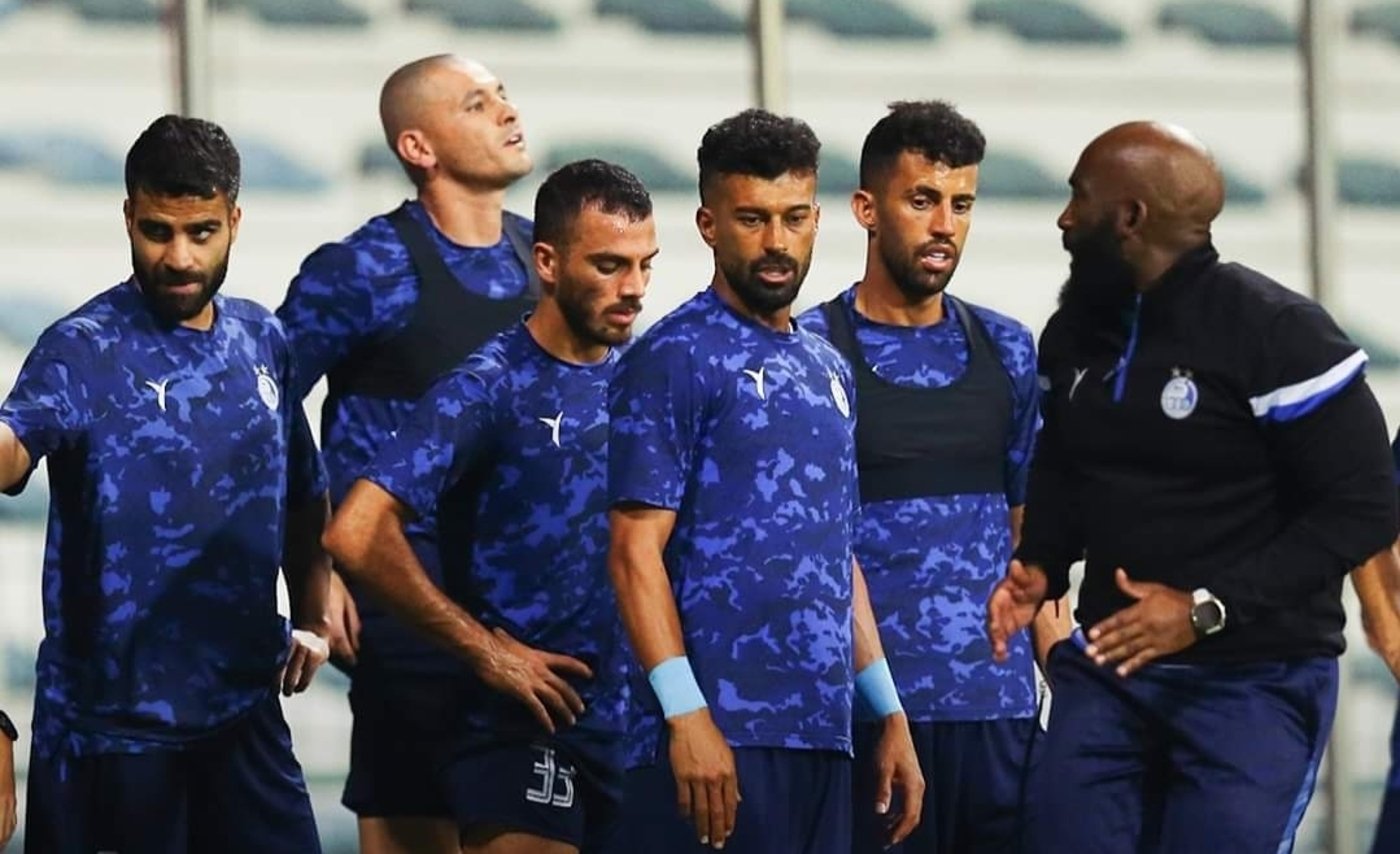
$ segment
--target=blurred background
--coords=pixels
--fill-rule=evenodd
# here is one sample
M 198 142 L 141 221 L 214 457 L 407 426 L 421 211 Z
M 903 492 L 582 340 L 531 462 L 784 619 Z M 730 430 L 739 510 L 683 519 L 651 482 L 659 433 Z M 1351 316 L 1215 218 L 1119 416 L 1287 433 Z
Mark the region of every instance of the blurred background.
M 1252 265 L 1299 291 L 1310 292 L 1306 92 L 1304 0 L 788 0 L 766 66 L 779 82 L 777 108 L 807 120 L 823 140 L 821 233 L 800 308 L 825 299 L 860 276 L 865 243 L 848 210 L 862 138 L 892 99 L 949 99 L 980 124 L 988 139 L 972 233 L 952 291 L 1041 328 L 1067 268 L 1054 221 L 1067 197 L 1066 179 L 1084 143 L 1114 123 L 1147 117 L 1190 127 L 1215 150 L 1227 174 L 1230 196 L 1215 233 L 1223 256 Z M 706 126 L 757 101 L 750 0 L 207 0 L 202 114 L 227 127 L 244 156 L 243 222 L 224 292 L 278 305 L 303 256 L 412 192 L 382 140 L 377 117 L 378 87 L 394 68 L 420 56 L 453 51 L 482 60 L 498 74 L 519 106 L 536 170 L 510 193 L 509 207 L 529 215 L 535 186 L 552 167 L 584 155 L 608 158 L 634 169 L 654 192 L 661 244 L 643 326 L 708 283 L 711 259 L 694 230 L 696 146 Z M 131 271 L 121 218 L 122 160 L 131 141 L 159 114 L 179 110 L 178 0 L 0 0 L 0 377 L 6 389 L 43 326 Z M 1320 225 L 1334 234 L 1323 298 L 1344 327 L 1371 355 L 1371 377 L 1394 431 L 1400 417 L 1400 1 L 1315 0 L 1326 85 L 1319 98 L 1337 204 L 1324 206 Z M 1305 824 L 1300 852 L 1366 850 L 1382 790 L 1396 686 L 1353 620 L 1336 749 L 1341 772 L 1334 786 L 1320 785 Z M 21 498 L 0 501 L 0 704 L 24 725 L 29 718 L 41 621 L 39 586 L 46 494 L 41 476 Z M 327 668 L 309 692 L 286 703 L 329 853 L 354 850 L 354 818 L 337 804 L 349 747 L 345 678 Z M 29 747 L 19 745 L 20 786 Z

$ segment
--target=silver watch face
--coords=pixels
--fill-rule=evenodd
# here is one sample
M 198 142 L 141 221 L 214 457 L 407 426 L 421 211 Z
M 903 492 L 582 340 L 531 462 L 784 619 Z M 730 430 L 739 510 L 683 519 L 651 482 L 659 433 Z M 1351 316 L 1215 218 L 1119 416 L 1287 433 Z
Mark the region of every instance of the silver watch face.
M 1214 600 L 1206 600 L 1193 605 L 1191 612 L 1191 621 L 1195 630 L 1201 634 L 1210 634 L 1223 628 L 1224 616 L 1223 610 L 1218 602 Z

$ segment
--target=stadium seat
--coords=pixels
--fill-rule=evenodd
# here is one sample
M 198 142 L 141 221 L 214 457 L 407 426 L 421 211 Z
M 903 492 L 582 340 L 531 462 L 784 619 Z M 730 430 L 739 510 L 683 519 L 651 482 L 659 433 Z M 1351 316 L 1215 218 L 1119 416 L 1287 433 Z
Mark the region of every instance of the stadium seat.
M 824 147 L 820 154 L 819 177 L 819 194 L 849 197 L 859 186 L 859 170 L 857 161 Z
M 634 173 L 652 193 L 684 192 L 693 194 L 696 190 L 696 179 L 675 166 L 664 157 L 651 149 L 629 142 L 610 140 L 580 141 L 554 145 L 546 156 L 545 173 L 551 172 L 569 162 L 587 158 L 598 158 L 621 165 Z
M 66 132 L 12 133 L 0 139 L 0 167 L 36 170 L 53 182 L 68 185 L 120 186 L 123 182 L 123 164 L 100 143 Z
M 47 300 L 27 295 L 10 295 L 21 291 L 6 288 L 0 298 L 0 340 L 26 351 L 34 345 L 42 331 L 64 314 L 64 309 Z
M 1377 35 L 1388 39 L 1400 46 L 1400 2 L 1383 2 L 1357 8 L 1353 11 L 1350 20 L 1350 27 L 1353 33 L 1360 35 L 1367 34 Z
M 17 11 L 22 4 L 20 0 L 0 0 L 0 20 L 2 20 L 10 14 Z
M 161 20 L 161 7 L 151 0 L 70 0 L 76 12 L 84 19 L 93 23 L 112 24 L 154 24 Z
M 1252 206 L 1262 204 L 1267 200 L 1267 191 L 1257 183 L 1236 172 L 1227 166 L 1221 166 L 1225 182 L 1227 207 L 1241 205 Z
M 974 24 L 991 25 L 1003 27 L 1025 41 L 1039 43 L 1109 44 L 1121 44 L 1125 39 L 1125 32 L 1119 25 L 1067 0 L 974 0 L 969 17 Z
M 33 649 L 26 649 L 22 644 L 11 642 L 4 645 L 0 668 L 5 676 L 6 688 L 12 692 L 25 694 L 32 692 L 35 684 L 35 653 Z M 21 716 L 11 709 L 11 716 L 17 719 Z M 8 502 L 0 500 L 0 506 Z
M 1338 165 L 1339 198 L 1346 204 L 1369 207 L 1400 207 L 1400 165 L 1377 157 L 1343 157 Z
M 387 174 L 405 175 L 397 159 L 382 139 L 378 139 L 364 143 L 360 149 L 358 160 L 358 169 L 361 174 L 367 176 L 377 176 Z
M 887 39 L 928 39 L 935 36 L 936 30 L 933 25 L 889 0 L 865 0 L 859 3 L 852 3 L 847 0 L 788 0 L 786 7 L 788 17 L 813 22 L 839 36 L 858 38 Z
M 318 172 L 304 165 L 274 146 L 262 140 L 234 137 L 242 160 L 242 184 L 245 189 L 278 191 L 297 193 L 314 193 L 324 190 L 328 185 L 328 180 Z
M 979 169 L 977 193 L 980 198 L 1011 199 L 1026 201 L 1067 201 L 1069 193 L 1067 183 L 1053 177 L 1040 165 L 1028 157 L 1017 153 L 1004 151 L 988 151 Z
M 274 26 L 358 29 L 368 25 L 370 18 L 366 12 L 341 0 L 266 0 L 220 0 L 220 7 L 241 6 L 250 10 L 261 20 Z
M 735 35 L 746 31 L 745 21 L 706 0 L 667 0 L 663 3 L 652 0 L 597 0 L 596 10 L 598 14 L 626 17 L 635 21 L 646 30 L 660 33 L 698 35 Z
M 1161 29 L 1186 31 L 1217 46 L 1246 47 L 1296 47 L 1298 35 L 1295 27 L 1270 8 L 1232 0 L 1182 0 L 1165 4 L 1159 11 L 1158 23 Z
M 16 496 L 0 496 L 0 523 L 20 523 L 28 525 L 42 525 L 47 518 L 49 496 L 47 478 L 43 476 L 34 476 L 30 481 L 24 491 Z
M 409 11 L 435 13 L 459 28 L 472 29 L 548 32 L 558 31 L 561 22 L 552 13 L 541 9 L 521 0 L 408 0 L 406 7 Z
M 1375 371 L 1400 369 L 1400 350 L 1353 323 L 1344 323 L 1344 330 L 1349 338 L 1358 346 L 1365 351 L 1368 357 L 1368 370 Z

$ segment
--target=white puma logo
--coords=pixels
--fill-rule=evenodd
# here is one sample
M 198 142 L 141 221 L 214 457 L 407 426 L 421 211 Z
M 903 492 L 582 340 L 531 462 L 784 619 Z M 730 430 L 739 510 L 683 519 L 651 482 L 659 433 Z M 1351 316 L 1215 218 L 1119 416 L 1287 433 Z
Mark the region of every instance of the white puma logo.
M 1070 389 L 1068 393 L 1068 400 L 1072 400 L 1077 389 L 1083 379 L 1087 373 L 1088 368 L 1078 368 L 1074 370 L 1074 378 Z
M 156 392 L 158 406 L 161 411 L 165 412 L 167 407 L 166 400 L 166 393 L 169 380 L 165 379 L 158 383 L 150 380 L 145 381 L 145 385 Z
M 757 371 L 745 369 L 742 371 L 755 381 L 756 389 L 757 394 L 761 400 L 766 400 L 766 395 L 764 383 L 765 369 L 762 365 Z
M 554 418 L 545 417 L 539 417 L 538 421 L 545 424 L 551 428 L 551 435 L 552 443 L 557 447 L 561 447 L 560 438 L 560 428 L 562 420 L 562 410 Z

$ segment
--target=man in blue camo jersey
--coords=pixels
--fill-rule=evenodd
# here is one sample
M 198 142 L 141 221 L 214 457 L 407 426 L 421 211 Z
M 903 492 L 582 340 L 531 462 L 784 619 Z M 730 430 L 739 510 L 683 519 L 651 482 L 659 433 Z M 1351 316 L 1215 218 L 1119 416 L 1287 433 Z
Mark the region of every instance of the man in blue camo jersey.
M 884 815 L 895 843 L 917 825 L 924 785 L 851 546 L 857 507 L 851 370 L 829 343 L 793 325 L 790 308 L 810 265 L 819 212 L 815 201 L 819 143 L 806 123 L 751 109 L 709 128 L 699 149 L 699 232 L 715 255 L 711 285 L 660 321 L 623 356 L 611 391 L 610 498 L 610 568 L 625 625 L 646 678 L 633 692 L 640 705 L 624 810 L 626 843 L 632 850 L 678 852 L 724 848 L 738 852 L 849 853 L 851 838 L 851 717 L 858 693 L 881 719 L 879 792 L 859 808 Z M 896 788 L 904 807 L 890 808 Z
M 857 449 L 861 510 L 855 545 L 928 783 L 921 825 L 898 850 L 925 854 L 1017 851 L 1022 797 L 1037 725 L 1036 673 L 1030 641 L 1019 639 L 1005 665 L 992 661 L 982 624 L 981 608 L 1007 564 L 1020 526 L 1026 479 L 1039 416 L 1034 341 L 1026 326 L 1008 317 L 945 294 L 968 236 L 985 141 L 978 127 L 945 102 L 896 102 L 865 138 L 852 211 L 868 236 L 865 275 L 856 285 L 799 318 L 803 326 L 829 339 L 853 365 L 857 390 Z M 856 804 L 869 802 L 876 779 L 872 753 L 879 733 L 876 724 L 856 724 Z M 1036 626 L 1036 646 L 1045 649 L 1068 634 L 1068 608 L 1045 608 Z M 873 817 L 857 812 L 855 852 L 884 850 L 883 830 Z
M 607 390 L 620 347 L 629 340 L 657 251 L 650 197 L 639 181 L 624 169 L 595 159 L 565 165 L 543 182 L 536 199 L 534 262 L 544 290 L 536 312 L 490 340 L 458 369 L 436 383 L 340 506 L 327 541 L 342 567 L 418 629 L 468 663 L 472 672 L 457 685 L 452 734 L 437 745 L 437 772 L 460 828 L 463 851 L 487 854 L 557 854 L 598 850 L 608 835 L 621 793 L 628 653 L 607 578 Z M 432 584 L 404 535 L 409 520 L 435 511 L 442 523 L 448 597 Z
M 239 221 L 239 154 L 220 127 L 200 120 L 166 115 L 140 135 L 127 156 L 125 217 L 134 275 L 88 302 L 44 331 L 0 411 L 0 489 L 12 494 L 24 488 L 38 461 L 46 456 L 52 496 L 43 583 L 45 635 L 39 650 L 26 823 L 26 850 L 48 854 L 89 854 L 100 849 L 128 852 L 316 852 L 319 845 L 310 803 L 276 694 L 302 691 L 327 655 L 325 609 L 329 564 L 318 543 L 328 514 L 325 479 L 305 417 L 290 394 L 292 363 L 282 326 L 268 311 L 249 301 L 219 296 Z M 294 629 L 277 613 L 278 566 L 285 572 Z
M 329 475 L 332 502 L 338 504 L 434 380 L 452 369 L 492 335 L 516 323 L 534 304 L 530 220 L 503 210 L 505 191 L 532 168 L 518 114 L 501 81 L 477 61 L 441 54 L 414 61 L 393 72 L 382 88 L 379 111 L 386 140 L 416 188 L 416 198 L 385 215 L 375 216 L 345 240 L 320 247 L 307 258 L 277 313 L 288 329 L 301 380 L 293 393 L 300 400 L 323 375 L 329 384 L 321 420 L 321 442 Z M 332 582 L 333 655 L 353 676 L 350 704 L 354 718 L 349 771 L 342 800 L 358 817 L 362 854 L 440 854 L 457 850 L 457 832 L 444 794 L 420 771 L 434 760 L 428 749 L 442 726 L 462 663 L 419 637 L 375 601 L 352 596 L 337 576 Z M 436 523 L 429 513 L 411 522 L 407 537 L 429 576 L 441 586 Z

